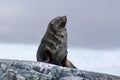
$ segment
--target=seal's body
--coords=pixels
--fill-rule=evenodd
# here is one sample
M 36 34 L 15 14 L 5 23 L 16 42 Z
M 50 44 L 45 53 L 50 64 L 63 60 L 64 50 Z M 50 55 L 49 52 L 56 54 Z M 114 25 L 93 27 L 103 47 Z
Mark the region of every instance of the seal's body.
M 75 68 L 73 64 L 69 61 L 67 59 L 67 32 L 65 27 L 67 20 L 66 16 L 61 16 L 63 17 L 58 16 L 60 17 L 57 17 L 50 22 L 48 26 L 47 30 L 42 40 L 37 52 L 37 61 L 40 61 L 54 64 L 62 66 L 71 67 Z

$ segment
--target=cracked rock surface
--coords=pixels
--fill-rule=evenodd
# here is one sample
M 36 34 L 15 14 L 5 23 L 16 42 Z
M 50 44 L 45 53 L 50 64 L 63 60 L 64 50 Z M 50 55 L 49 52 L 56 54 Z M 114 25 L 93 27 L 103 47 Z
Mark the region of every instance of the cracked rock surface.
M 91 72 L 84 71 L 77 69 L 62 67 L 46 63 L 39 62 L 27 61 L 10 60 L 1 59 L 0 62 L 0 80 L 120 80 L 120 77 L 118 76 L 114 76 L 112 75 L 99 73 Z

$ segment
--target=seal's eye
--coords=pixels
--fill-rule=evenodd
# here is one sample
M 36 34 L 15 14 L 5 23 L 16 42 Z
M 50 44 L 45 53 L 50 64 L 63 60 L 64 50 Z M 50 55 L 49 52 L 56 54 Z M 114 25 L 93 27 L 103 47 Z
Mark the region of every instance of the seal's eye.
M 47 63 L 52 63 L 53 60 L 51 52 L 49 50 L 45 50 L 44 52 L 43 61 Z

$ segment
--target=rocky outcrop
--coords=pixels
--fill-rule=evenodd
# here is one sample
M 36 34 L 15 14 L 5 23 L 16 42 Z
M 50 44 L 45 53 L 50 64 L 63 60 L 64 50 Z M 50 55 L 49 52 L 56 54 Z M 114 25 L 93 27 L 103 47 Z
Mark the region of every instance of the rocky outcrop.
M 2 59 L 1 61 L 0 59 L 0 80 L 120 80 L 120 77 L 107 74 L 97 73 L 84 71 L 77 69 L 70 68 L 64 67 L 62 67 L 46 63 L 38 62 L 28 61 L 24 61 L 10 60 L 6 60 Z

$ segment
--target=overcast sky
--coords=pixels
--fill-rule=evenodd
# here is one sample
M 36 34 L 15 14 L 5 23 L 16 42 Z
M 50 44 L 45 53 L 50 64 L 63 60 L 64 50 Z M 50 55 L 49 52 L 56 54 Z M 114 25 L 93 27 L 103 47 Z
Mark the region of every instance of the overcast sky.
M 68 46 L 74 47 L 78 47 L 94 49 L 120 49 L 120 0 L 58 0 L 10 0 L 0 0 L 0 43 L 18 43 L 35 44 L 39 44 L 46 30 L 48 24 L 51 20 L 57 16 L 61 16 L 66 15 L 68 19 L 67 25 L 66 25 L 68 33 Z

